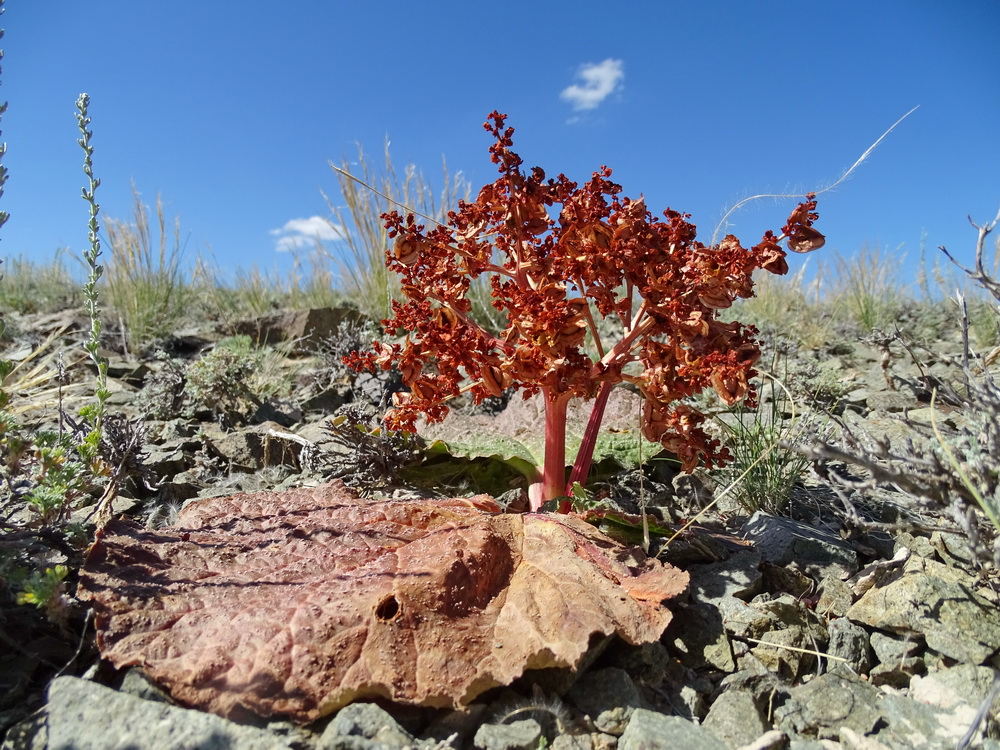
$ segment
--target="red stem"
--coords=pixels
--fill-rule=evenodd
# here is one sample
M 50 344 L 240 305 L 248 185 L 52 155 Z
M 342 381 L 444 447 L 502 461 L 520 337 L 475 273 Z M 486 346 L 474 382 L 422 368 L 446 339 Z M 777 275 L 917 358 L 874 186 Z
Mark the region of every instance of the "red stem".
M 529 489 L 529 498 L 532 511 L 537 511 L 543 503 L 565 495 L 566 486 L 565 461 L 566 419 L 569 394 L 553 392 L 543 388 L 542 393 L 545 403 L 545 446 L 541 485 L 535 484 Z M 570 503 L 562 503 L 559 512 L 568 512 Z
M 614 384 L 610 382 L 603 382 L 594 403 L 575 463 L 566 487 L 566 494 L 571 495 L 573 485 L 577 483 L 585 485 L 592 463 L 597 438 L 599 434 L 609 396 Z

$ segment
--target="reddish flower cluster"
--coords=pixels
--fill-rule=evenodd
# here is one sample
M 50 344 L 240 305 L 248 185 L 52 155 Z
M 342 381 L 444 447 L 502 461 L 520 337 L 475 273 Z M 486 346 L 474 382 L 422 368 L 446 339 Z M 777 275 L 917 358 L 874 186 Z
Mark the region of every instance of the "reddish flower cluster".
M 447 412 L 447 400 L 469 389 L 477 402 L 511 387 L 528 396 L 542 392 L 546 409 L 546 453 L 543 473 L 531 494 L 532 506 L 566 494 L 565 427 L 566 405 L 571 398 L 596 398 L 592 419 L 570 480 L 585 481 L 608 390 L 621 381 L 636 384 L 645 398 L 643 434 L 678 455 L 685 472 L 702 463 L 709 466 L 726 461 L 728 453 L 702 429 L 703 415 L 680 401 L 712 387 L 727 404 L 755 396 L 750 382 L 760 353 L 752 327 L 719 321 L 717 311 L 753 294 L 752 272 L 759 268 L 781 275 L 788 271 L 782 239 L 797 253 L 821 247 L 824 237 L 812 227 L 816 204 L 813 194 L 793 212 L 779 237 L 768 231 L 760 243 L 746 250 L 732 234 L 711 248 L 699 242 L 688 215 L 667 209 L 661 222 L 651 215 L 643 201 L 620 197 L 621 187 L 610 181 L 611 170 L 604 166 L 581 186 L 562 175 L 548 181 L 540 167 L 524 173 L 520 157 L 511 150 L 513 129 L 505 127 L 505 115 L 493 112 L 484 127 L 496 138 L 489 151 L 501 177 L 481 190 L 475 202 L 460 202 L 446 224 L 428 229 L 396 211 L 383 216 L 395 247 L 386 252 L 387 266 L 400 275 L 406 303 L 393 302 L 393 317 L 383 322 L 387 331 L 408 331 L 403 344 L 375 343 L 374 351 L 351 355 L 346 361 L 357 369 L 398 367 L 410 392 L 397 394 L 386 422 L 392 428 L 413 430 L 418 416 L 440 421 Z M 507 315 L 507 327 L 495 337 L 469 318 L 471 281 L 488 274 L 495 308 Z M 620 322 L 621 336 L 607 348 L 598 331 L 596 316 Z M 587 353 L 588 334 L 596 356 Z

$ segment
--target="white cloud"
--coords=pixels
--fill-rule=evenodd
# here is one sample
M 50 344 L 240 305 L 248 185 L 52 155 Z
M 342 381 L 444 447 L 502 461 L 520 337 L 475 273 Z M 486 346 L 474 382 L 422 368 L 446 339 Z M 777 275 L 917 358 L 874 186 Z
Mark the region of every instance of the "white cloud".
M 621 87 L 624 80 L 624 61 L 610 58 L 600 63 L 583 65 L 578 71 L 577 76 L 583 83 L 570 85 L 560 93 L 560 97 L 570 102 L 575 110 L 587 110 L 596 108 L 609 96 Z
M 271 234 L 276 237 L 276 250 L 282 252 L 314 247 L 318 242 L 339 240 L 344 238 L 345 234 L 343 227 L 319 216 L 314 216 L 307 218 L 299 218 L 290 220 L 279 229 L 270 230 Z

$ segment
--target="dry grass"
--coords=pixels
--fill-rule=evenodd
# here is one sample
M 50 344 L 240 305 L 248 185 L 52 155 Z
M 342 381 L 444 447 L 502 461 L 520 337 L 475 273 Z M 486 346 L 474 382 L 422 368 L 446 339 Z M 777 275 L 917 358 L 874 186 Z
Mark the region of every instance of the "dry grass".
M 755 296 L 745 300 L 740 300 L 727 312 L 726 319 L 735 319 L 755 325 L 764 332 L 772 332 L 793 338 L 798 343 L 808 348 L 818 348 L 829 342 L 833 329 L 844 322 L 845 308 L 843 297 L 835 293 L 831 293 L 824 284 L 824 269 L 821 265 L 815 274 L 809 277 L 808 266 L 804 265 L 796 273 L 785 277 L 762 273 L 755 277 Z M 794 325 L 789 325 L 789 321 L 794 321 Z
M 156 210 L 159 238 L 155 246 L 151 235 L 149 211 L 133 185 L 133 214 L 131 223 L 110 218 L 106 222 L 106 231 L 111 252 L 110 261 L 106 270 L 107 296 L 123 327 L 130 348 L 135 352 L 172 333 L 185 315 L 188 302 L 188 293 L 182 269 L 179 219 L 175 219 L 171 227 L 172 242 L 168 247 L 168 232 L 161 199 L 157 197 Z
M 380 216 L 395 209 L 403 213 L 413 211 L 427 218 L 428 223 L 444 221 L 448 211 L 454 207 L 460 197 L 468 198 L 469 184 L 459 175 L 449 175 L 446 164 L 442 161 L 443 187 L 437 200 L 427 180 L 413 165 L 408 165 L 400 177 L 392 162 L 387 141 L 382 169 L 375 169 L 359 145 L 357 163 L 343 161 L 340 166 L 330 165 L 337 177 L 343 205 L 334 202 L 325 195 L 329 208 L 343 234 L 343 252 L 329 256 L 338 267 L 339 286 L 348 297 L 356 301 L 361 311 L 378 321 L 389 316 L 391 300 L 399 296 L 398 278 L 385 267 L 385 251 L 388 246 L 388 237 Z
M 891 328 L 904 307 L 908 292 L 899 281 L 904 257 L 899 251 L 888 253 L 879 248 L 866 245 L 849 258 L 838 256 L 835 261 L 834 295 L 843 297 L 854 321 L 867 333 L 873 330 Z
M 336 284 L 337 274 L 329 255 L 325 251 L 317 250 L 304 256 L 298 253 L 293 255 L 293 268 L 283 274 L 279 269 L 265 270 L 256 265 L 246 269 L 236 269 L 231 280 L 223 280 L 215 267 L 199 257 L 192 274 L 191 288 L 208 316 L 228 322 L 243 318 L 264 316 L 278 309 L 305 309 L 335 306 L 350 302 Z
M 25 423 L 41 421 L 61 409 L 72 411 L 83 403 L 86 390 L 82 381 L 68 382 L 69 378 L 63 375 L 74 369 L 85 357 L 82 350 L 65 350 L 66 327 L 51 332 L 23 356 L 16 359 L 8 375 L 0 381 L 0 389 L 10 394 L 10 402 L 4 410 Z
M 0 309 L 22 313 L 46 312 L 78 307 L 82 300 L 81 285 L 66 264 L 66 250 L 60 250 L 51 263 L 39 263 L 20 257 L 6 259 L 2 267 L 3 282 L 0 286 Z

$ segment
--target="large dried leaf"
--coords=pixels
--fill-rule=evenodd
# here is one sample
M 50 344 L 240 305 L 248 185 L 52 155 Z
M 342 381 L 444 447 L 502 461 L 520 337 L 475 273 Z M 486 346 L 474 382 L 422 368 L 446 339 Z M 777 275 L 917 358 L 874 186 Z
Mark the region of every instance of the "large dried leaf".
M 510 683 L 526 669 L 578 665 L 594 634 L 618 634 L 631 644 L 658 640 L 672 616 L 662 603 L 686 589 L 687 574 L 645 557 L 639 549 L 620 546 L 580 519 L 565 516 L 502 514 L 489 498 L 424 501 L 363 500 L 339 482 L 316 488 L 208 499 L 188 504 L 174 528 L 147 530 L 125 520 L 109 522 L 91 551 L 81 579 L 80 596 L 94 603 L 100 650 L 115 666 L 140 665 L 180 701 L 230 717 L 248 710 L 261 715 L 283 714 L 309 722 L 359 698 L 380 696 L 412 704 L 444 706 L 465 704 L 489 688 Z

